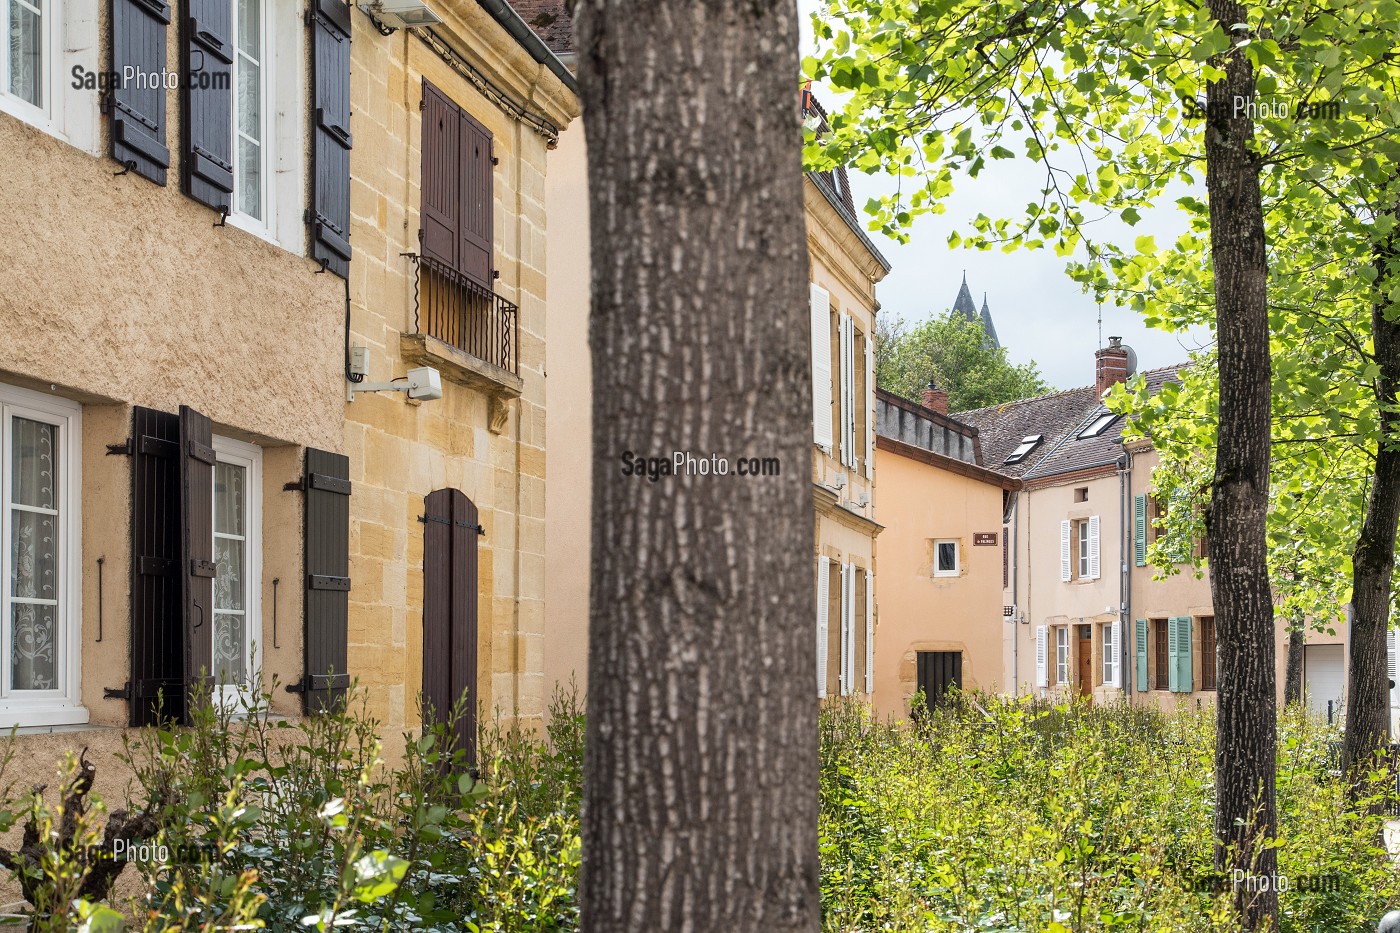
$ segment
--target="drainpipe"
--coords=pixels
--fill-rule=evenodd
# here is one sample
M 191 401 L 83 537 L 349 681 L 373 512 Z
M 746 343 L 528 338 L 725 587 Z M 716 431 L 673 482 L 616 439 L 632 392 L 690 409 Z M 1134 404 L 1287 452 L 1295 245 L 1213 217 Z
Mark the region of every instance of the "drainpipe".
M 1128 647 L 1137 633 L 1127 624 L 1131 615 L 1130 571 L 1135 559 L 1130 559 L 1129 555 L 1134 546 L 1132 524 L 1128 519 L 1131 496 L 1129 479 L 1131 475 L 1131 454 L 1125 452 L 1117 462 L 1120 487 L 1120 601 L 1119 611 L 1121 630 L 1127 636 L 1120 640 L 1120 666 L 1123 696 L 1130 699 L 1132 695 L 1134 673 L 1128 665 Z
M 1019 695 L 1019 608 L 1017 602 L 1018 563 L 1016 550 L 1019 540 L 1017 529 L 1019 518 L 1020 493 L 1018 491 L 1013 494 L 1009 532 L 1012 538 L 1007 543 L 1010 571 L 1010 586 L 1013 609 L 1011 620 L 1012 628 L 1012 657 L 1013 661 L 1012 692 L 1013 698 Z

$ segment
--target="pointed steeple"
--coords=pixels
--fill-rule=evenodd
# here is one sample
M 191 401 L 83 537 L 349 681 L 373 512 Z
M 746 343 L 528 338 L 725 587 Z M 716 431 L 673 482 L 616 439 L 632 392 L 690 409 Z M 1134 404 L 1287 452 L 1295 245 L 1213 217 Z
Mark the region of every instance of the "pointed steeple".
M 980 313 L 980 318 L 988 341 L 991 347 L 996 348 L 1000 347 L 998 336 L 990 314 L 986 293 L 984 291 L 984 299 Z
M 962 283 L 952 310 L 970 322 L 979 321 L 979 316 L 967 284 L 965 271 L 964 271 Z

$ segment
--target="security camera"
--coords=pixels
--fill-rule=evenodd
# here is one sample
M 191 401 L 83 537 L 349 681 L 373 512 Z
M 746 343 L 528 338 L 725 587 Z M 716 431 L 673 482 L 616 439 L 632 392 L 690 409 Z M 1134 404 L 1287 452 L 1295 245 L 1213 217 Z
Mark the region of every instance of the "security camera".
M 440 373 L 436 369 L 429 367 L 419 367 L 408 371 L 407 375 L 408 389 L 408 394 L 411 399 L 422 401 L 438 400 L 443 397 Z

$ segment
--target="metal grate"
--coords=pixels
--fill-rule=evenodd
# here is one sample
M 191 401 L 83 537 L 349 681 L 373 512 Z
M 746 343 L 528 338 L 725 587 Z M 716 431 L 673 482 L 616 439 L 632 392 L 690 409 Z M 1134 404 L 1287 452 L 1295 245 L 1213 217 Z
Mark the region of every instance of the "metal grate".
M 517 306 L 479 283 L 433 258 L 423 256 L 416 259 L 415 292 L 416 324 L 420 333 L 436 338 L 468 354 L 514 374 L 518 374 Z

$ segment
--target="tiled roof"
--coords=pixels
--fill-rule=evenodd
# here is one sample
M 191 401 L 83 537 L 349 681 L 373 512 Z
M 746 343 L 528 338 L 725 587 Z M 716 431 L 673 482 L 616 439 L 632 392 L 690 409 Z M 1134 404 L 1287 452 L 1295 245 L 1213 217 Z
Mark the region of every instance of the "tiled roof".
M 511 4 L 516 11 L 555 54 L 566 54 L 574 51 L 573 27 L 571 17 L 563 0 L 511 0 Z
M 1012 476 L 1023 476 L 1073 428 L 1083 421 L 1087 413 L 1097 405 L 1093 386 L 1072 389 L 990 407 L 955 413 L 955 419 L 978 429 L 984 465 Z M 1004 462 L 1026 436 L 1041 434 L 1044 439 L 1020 462 L 1008 465 Z

